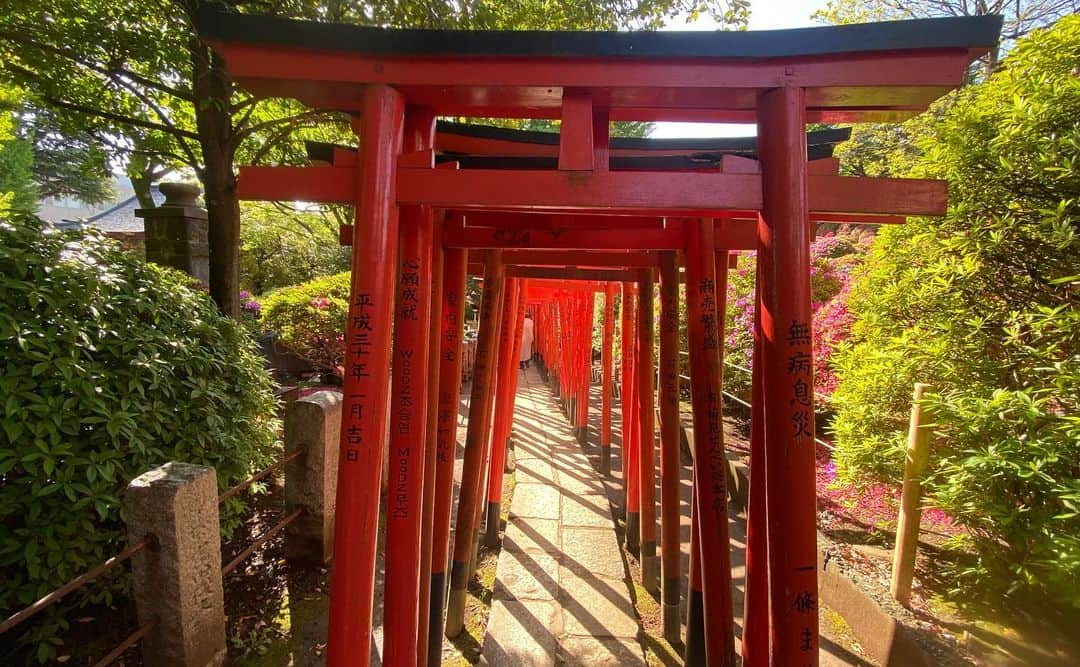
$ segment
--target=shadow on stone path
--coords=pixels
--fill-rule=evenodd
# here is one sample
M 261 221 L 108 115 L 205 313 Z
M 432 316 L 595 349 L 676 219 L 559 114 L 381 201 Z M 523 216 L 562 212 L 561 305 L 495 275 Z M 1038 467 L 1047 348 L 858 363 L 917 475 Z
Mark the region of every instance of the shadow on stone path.
M 516 486 L 497 570 L 493 605 L 483 646 L 483 657 L 489 665 L 645 665 L 638 638 L 640 629 L 631 600 L 627 567 L 619 546 L 606 490 L 589 460 L 575 440 L 548 387 L 542 384 L 534 368 L 520 374 L 514 418 Z

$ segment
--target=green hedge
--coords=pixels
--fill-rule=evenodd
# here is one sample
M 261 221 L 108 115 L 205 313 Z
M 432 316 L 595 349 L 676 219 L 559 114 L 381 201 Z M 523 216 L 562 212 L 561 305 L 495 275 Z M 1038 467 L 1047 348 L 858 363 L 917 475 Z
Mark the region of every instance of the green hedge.
M 344 364 L 344 336 L 348 307 L 350 272 L 345 272 L 277 290 L 266 296 L 262 302 L 263 325 L 265 329 L 275 331 L 283 344 L 321 370 L 337 373 Z
M 840 384 L 834 396 L 837 451 L 841 475 L 848 480 L 899 479 L 913 382 L 928 382 L 937 392 L 927 399 L 938 435 L 927 483 L 932 500 L 966 528 L 967 547 L 976 557 L 954 568 L 957 590 L 970 600 L 974 589 L 995 600 L 1038 601 L 1039 606 L 1080 609 L 1080 244 L 1080 82 L 1080 17 L 1073 15 L 1020 41 L 999 70 L 985 82 L 968 87 L 907 128 L 920 149 L 913 175 L 947 179 L 950 193 L 949 211 L 944 219 L 918 219 L 882 231 L 848 302 L 855 320 L 853 343 L 837 359 Z
M 274 459 L 277 424 L 271 381 L 249 337 L 238 323 L 219 314 L 207 294 L 179 272 L 152 265 L 98 235 L 57 231 L 29 217 L 0 221 L 0 489 L 0 617 L 4 617 L 117 553 L 127 543 L 120 503 L 127 483 L 138 474 L 172 459 L 215 467 L 223 489 Z M 37 642 L 39 660 L 51 658 L 62 617 L 55 612 L 28 624 L 21 643 Z M 115 583 L 74 595 L 62 605 L 111 598 Z M 227 529 L 235 520 L 241 502 L 230 502 L 223 510 Z

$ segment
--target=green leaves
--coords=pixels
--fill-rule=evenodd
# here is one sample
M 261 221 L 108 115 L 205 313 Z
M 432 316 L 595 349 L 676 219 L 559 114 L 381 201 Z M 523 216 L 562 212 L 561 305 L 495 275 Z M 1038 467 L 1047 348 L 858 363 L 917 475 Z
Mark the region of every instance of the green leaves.
M 310 362 L 314 367 L 324 371 L 337 372 L 343 367 L 345 346 L 342 334 L 344 330 L 348 311 L 349 273 L 345 272 L 279 290 L 268 295 L 262 304 L 263 328 L 276 332 L 280 340 L 287 348 Z
M 275 457 L 277 424 L 271 382 L 242 325 L 218 314 L 209 298 L 180 273 L 150 265 L 100 236 L 57 232 L 28 217 L 0 222 L 0 433 L 0 616 L 6 616 L 120 550 L 125 542 L 120 499 L 129 480 L 148 469 L 171 460 L 214 466 L 223 489 L 266 465 Z M 24 631 L 27 642 L 47 641 L 57 626 L 47 613 Z M 66 601 L 65 605 L 103 599 L 115 589 L 116 581 L 110 580 Z M 235 521 L 236 504 L 222 514 L 225 525 Z
M 881 231 L 848 303 L 856 317 L 854 342 L 834 360 L 841 381 L 834 397 L 838 463 L 845 478 L 897 479 L 902 472 L 902 445 L 907 425 L 912 383 L 929 382 L 937 392 L 927 400 L 939 433 L 927 482 L 934 504 L 954 516 L 968 531 L 976 563 L 953 571 L 964 591 L 983 590 L 990 596 L 1034 597 L 1066 607 L 1080 603 L 1080 521 L 1076 501 L 1080 481 L 1080 297 L 1075 286 L 1080 271 L 1080 124 L 1080 80 L 1072 73 L 1080 59 L 1080 17 L 1072 16 L 1019 42 L 999 71 L 985 81 L 965 89 L 927 116 L 904 125 L 912 145 L 897 149 L 898 174 L 947 179 L 950 193 L 949 215 L 941 219 L 911 219 L 906 225 Z M 881 162 L 888 165 L 892 149 L 880 153 Z

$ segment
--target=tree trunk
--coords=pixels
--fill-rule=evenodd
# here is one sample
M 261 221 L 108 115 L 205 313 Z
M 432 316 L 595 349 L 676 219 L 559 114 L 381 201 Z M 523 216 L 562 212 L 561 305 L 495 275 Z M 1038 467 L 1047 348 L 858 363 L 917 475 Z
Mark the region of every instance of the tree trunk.
M 236 192 L 236 179 L 233 170 L 234 151 L 231 144 L 232 132 L 230 82 L 222 60 L 197 37 L 193 36 L 190 43 L 193 69 L 193 90 L 196 99 L 195 116 L 204 165 L 199 175 L 204 188 L 204 196 L 208 217 L 208 233 L 210 264 L 210 294 L 221 312 L 234 318 L 239 318 L 239 244 L 240 210 Z

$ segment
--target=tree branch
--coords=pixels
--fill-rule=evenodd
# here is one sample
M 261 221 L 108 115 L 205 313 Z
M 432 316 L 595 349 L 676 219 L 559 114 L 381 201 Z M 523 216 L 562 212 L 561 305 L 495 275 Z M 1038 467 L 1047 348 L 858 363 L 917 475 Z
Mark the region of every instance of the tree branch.
M 178 98 L 193 103 L 195 99 L 192 93 L 175 88 L 149 78 L 121 66 L 107 66 L 81 57 L 73 51 L 53 45 L 40 42 L 27 37 L 28 33 L 3 31 L 0 35 L 6 39 L 63 57 L 78 65 L 100 74 L 109 78 L 113 78 L 118 75 L 125 77 L 138 84 Z
M 237 143 L 241 140 L 255 133 L 275 126 L 281 124 L 286 123 L 293 127 L 297 126 L 301 121 L 310 118 L 314 118 L 328 114 L 329 112 L 322 110 L 309 110 L 301 113 L 286 117 L 274 119 L 255 124 L 245 128 L 238 128 L 234 135 L 236 137 Z
M 66 101 L 50 95 L 46 95 L 41 98 L 47 103 L 57 107 L 126 125 L 163 132 L 171 136 L 196 140 L 200 139 L 196 133 L 150 121 L 131 117 L 103 110 L 85 106 L 74 102 Z M 9 71 L 30 79 L 40 80 L 39 76 L 32 72 L 16 65 L 8 63 L 4 67 Z
M 249 161 L 252 164 L 258 164 L 281 140 L 295 129 L 295 125 L 290 124 L 282 128 L 271 136 L 267 140 L 253 155 Z
M 144 93 L 128 82 L 117 78 L 117 82 L 143 102 L 147 107 L 151 109 L 164 125 L 172 128 L 174 134 L 180 131 L 172 120 L 163 109 Z M 195 167 L 200 163 L 194 152 L 183 139 L 178 137 L 177 142 L 189 160 L 189 164 Z

